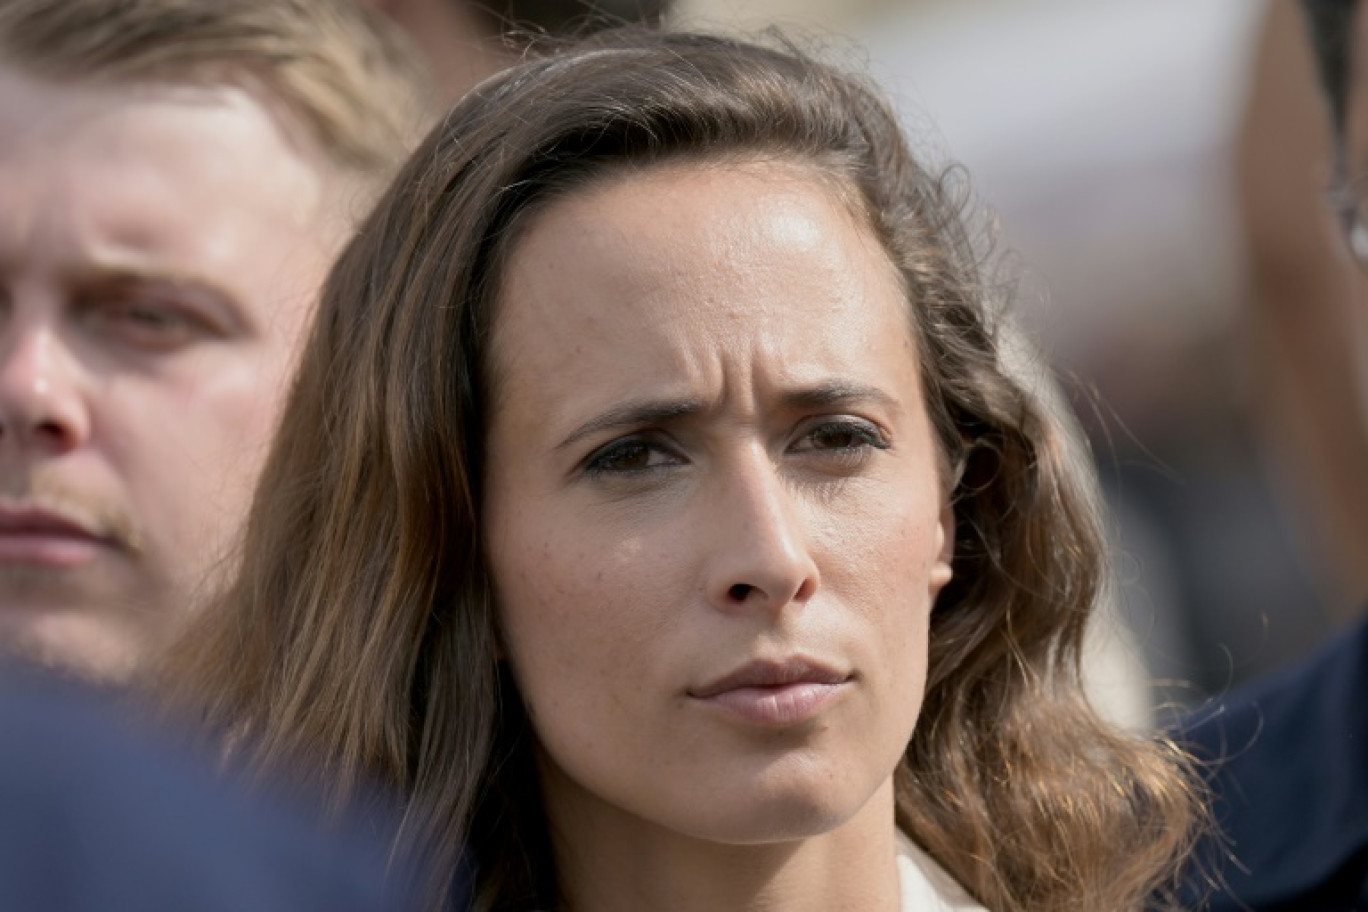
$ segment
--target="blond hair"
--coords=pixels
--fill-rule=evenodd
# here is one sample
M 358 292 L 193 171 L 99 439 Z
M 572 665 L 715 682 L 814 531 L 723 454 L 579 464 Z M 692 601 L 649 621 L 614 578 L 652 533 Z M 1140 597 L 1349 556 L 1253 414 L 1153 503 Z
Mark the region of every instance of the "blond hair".
M 0 60 L 31 75 L 55 81 L 235 85 L 257 92 L 270 107 L 283 109 L 329 162 L 354 175 L 362 175 L 377 189 L 391 177 L 424 128 L 431 95 L 411 48 L 392 25 L 354 0 L 5 0 L 0 6 Z
M 498 630 L 480 525 L 486 416 L 499 391 L 489 345 L 503 266 L 520 227 L 549 201 L 597 179 L 663 162 L 761 155 L 811 165 L 849 190 L 900 272 L 920 356 L 927 407 L 954 484 L 954 577 L 932 611 L 927 698 L 896 777 L 898 824 L 992 910 L 1091 912 L 1132 909 L 1173 878 L 1199 813 L 1191 778 L 1176 748 L 1117 730 L 1095 715 L 1080 691 L 1078 650 L 1101 580 L 1104 548 L 1096 509 L 1061 428 L 1002 362 L 998 310 L 965 227 L 954 182 L 915 159 L 887 106 L 865 83 L 787 49 L 696 35 L 627 31 L 517 67 L 469 95 L 421 147 L 335 268 L 251 517 L 243 572 L 174 658 L 170 681 L 196 718 L 234 735 L 250 763 L 264 770 L 299 770 L 343 805 L 372 777 L 396 787 L 409 805 L 401 845 L 428 863 L 432 906 L 438 909 L 461 868 L 471 871 L 479 909 L 504 911 L 555 908 L 559 886 L 534 770 L 531 736 L 516 685 L 498 661 Z

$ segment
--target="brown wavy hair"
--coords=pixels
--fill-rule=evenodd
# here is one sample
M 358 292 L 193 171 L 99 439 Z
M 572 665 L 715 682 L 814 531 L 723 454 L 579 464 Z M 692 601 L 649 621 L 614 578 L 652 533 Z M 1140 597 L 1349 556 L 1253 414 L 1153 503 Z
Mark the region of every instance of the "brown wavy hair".
M 930 416 L 956 481 L 954 574 L 931 616 L 929 680 L 921 716 L 896 776 L 897 824 L 992 910 L 1097 912 L 1133 908 L 1170 877 L 1198 814 L 1182 756 L 1167 743 L 1124 734 L 1097 718 L 1079 689 L 1079 645 L 1103 575 L 1103 546 L 1089 484 L 1060 425 L 1002 364 L 997 305 L 966 227 L 956 179 L 917 162 L 884 101 L 862 81 L 790 49 L 701 35 L 629 30 L 526 62 L 475 89 L 421 146 L 334 270 L 250 518 L 240 576 L 176 653 L 169 669 L 175 693 L 213 731 L 230 732 L 239 754 L 257 769 L 299 772 L 345 807 L 368 778 L 393 785 L 407 802 L 398 850 L 427 864 L 427 896 L 440 907 L 458 870 L 469 872 L 480 910 L 556 908 L 556 880 L 520 697 L 498 662 L 496 616 L 481 541 L 482 441 L 497 387 L 488 351 L 504 263 L 521 227 L 548 201 L 607 175 L 668 162 L 766 158 L 804 163 L 846 188 L 902 273 Z
M 31 75 L 51 80 L 127 84 L 232 84 L 254 91 L 275 111 L 285 114 L 286 126 L 299 128 L 323 158 L 349 175 L 362 178 L 369 197 L 378 194 L 432 120 L 432 91 L 413 47 L 391 22 L 355 0 L 3 0 L 0 4 L 0 60 Z

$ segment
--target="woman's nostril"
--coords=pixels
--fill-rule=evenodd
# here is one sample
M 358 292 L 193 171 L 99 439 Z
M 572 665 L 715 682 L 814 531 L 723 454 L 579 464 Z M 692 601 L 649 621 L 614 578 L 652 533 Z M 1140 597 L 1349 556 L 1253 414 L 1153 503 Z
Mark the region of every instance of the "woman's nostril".
M 733 584 L 729 590 L 729 596 L 737 601 L 744 601 L 749 595 L 753 587 L 748 584 Z

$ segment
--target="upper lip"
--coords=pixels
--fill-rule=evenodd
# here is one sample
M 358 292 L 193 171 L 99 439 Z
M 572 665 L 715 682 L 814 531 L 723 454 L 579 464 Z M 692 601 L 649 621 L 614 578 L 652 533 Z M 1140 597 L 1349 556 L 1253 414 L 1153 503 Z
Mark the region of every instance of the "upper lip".
M 37 534 L 60 535 L 102 540 L 105 536 L 93 524 L 67 513 L 35 506 L 0 505 L 0 534 Z
M 761 659 L 751 661 L 730 672 L 703 685 L 689 690 L 690 697 L 705 699 L 736 689 L 775 687 L 804 683 L 831 685 L 843 683 L 851 677 L 850 672 L 840 671 L 831 664 L 804 657 L 793 657 L 779 660 Z

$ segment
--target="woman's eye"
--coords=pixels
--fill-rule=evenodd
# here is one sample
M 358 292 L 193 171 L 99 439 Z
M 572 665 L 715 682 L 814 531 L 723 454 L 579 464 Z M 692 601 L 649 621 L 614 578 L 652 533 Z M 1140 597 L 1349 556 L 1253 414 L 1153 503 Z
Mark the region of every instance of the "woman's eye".
M 833 421 L 824 421 L 808 427 L 791 447 L 791 451 L 813 467 L 821 471 L 843 474 L 855 471 L 864 466 L 875 450 L 887 450 L 890 444 L 883 432 L 878 426 L 864 420 L 845 419 Z
M 609 444 L 593 452 L 585 462 L 585 470 L 591 474 L 624 474 L 639 473 L 667 466 L 680 464 L 682 460 L 659 444 L 639 439 L 624 439 Z
M 888 444 L 880 429 L 870 423 L 861 421 L 844 420 L 823 423 L 808 430 L 794 448 L 800 451 L 848 451 L 872 447 L 878 449 L 887 449 Z

